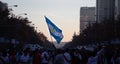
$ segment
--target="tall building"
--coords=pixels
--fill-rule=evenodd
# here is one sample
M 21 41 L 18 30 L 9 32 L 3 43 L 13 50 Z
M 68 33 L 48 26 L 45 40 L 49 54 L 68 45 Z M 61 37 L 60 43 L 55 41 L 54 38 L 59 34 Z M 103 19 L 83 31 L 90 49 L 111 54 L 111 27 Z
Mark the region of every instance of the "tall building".
M 116 20 L 119 15 L 120 17 L 120 0 L 115 0 L 115 18 Z
M 95 7 L 81 7 L 80 12 L 80 33 L 82 33 L 82 32 L 85 28 L 93 23 L 95 23 Z
M 96 0 L 96 21 L 99 22 L 106 20 L 109 20 L 107 19 L 112 20 L 114 19 L 114 12 L 115 4 L 115 0 Z

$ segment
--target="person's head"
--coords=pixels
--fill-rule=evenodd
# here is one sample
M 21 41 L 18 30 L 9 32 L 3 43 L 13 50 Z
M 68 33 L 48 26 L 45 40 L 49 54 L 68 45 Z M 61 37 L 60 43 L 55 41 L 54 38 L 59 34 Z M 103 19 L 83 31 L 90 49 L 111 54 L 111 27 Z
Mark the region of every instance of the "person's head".
M 57 49 L 57 54 L 61 54 L 62 52 L 62 50 L 61 49 Z
M 97 52 L 96 51 L 92 51 L 90 54 L 91 56 L 95 56 Z

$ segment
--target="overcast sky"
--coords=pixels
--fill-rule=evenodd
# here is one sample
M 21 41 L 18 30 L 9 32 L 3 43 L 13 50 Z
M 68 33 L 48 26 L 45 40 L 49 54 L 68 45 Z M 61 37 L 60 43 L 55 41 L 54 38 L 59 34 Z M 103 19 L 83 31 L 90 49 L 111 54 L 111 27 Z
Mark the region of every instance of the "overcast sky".
M 43 33 L 44 33 L 45 37 L 46 35 L 47 37 L 51 42 L 50 37 L 47 25 L 45 21 L 44 16 L 46 16 L 55 24 L 60 28 L 62 29 L 64 37 L 62 41 L 62 42 L 71 41 L 72 37 L 75 31 L 78 35 L 79 31 L 79 22 L 80 12 L 79 14 L 80 10 L 80 7 L 91 7 L 96 5 L 96 0 L 0 0 L 1 1 L 9 4 L 7 5 L 10 7 L 15 4 L 19 6 L 17 8 L 13 7 L 12 6 L 13 10 L 12 13 L 17 14 L 15 15 L 20 15 L 21 13 L 25 13 L 29 14 L 26 16 L 22 15 L 20 16 L 27 17 L 28 17 L 29 20 L 32 21 L 33 25 L 34 23 L 37 28 L 38 26 L 37 30 Z

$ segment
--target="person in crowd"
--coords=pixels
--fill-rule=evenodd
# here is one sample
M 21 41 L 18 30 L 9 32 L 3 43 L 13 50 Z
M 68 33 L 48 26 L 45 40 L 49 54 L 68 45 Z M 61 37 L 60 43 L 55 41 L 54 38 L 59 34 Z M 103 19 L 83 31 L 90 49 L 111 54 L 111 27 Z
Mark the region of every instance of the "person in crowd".
M 81 64 L 82 57 L 79 51 L 79 50 L 76 49 L 72 51 L 71 55 L 72 61 L 71 59 L 71 64 Z
M 103 56 L 104 52 L 104 48 L 101 48 L 103 49 L 99 49 L 101 50 L 97 52 L 95 51 L 91 52 L 91 54 L 89 58 L 88 57 L 88 61 L 87 64 L 106 64 L 104 63 L 108 64 L 104 61 L 106 61 L 104 55 Z
M 71 56 L 68 49 L 67 48 L 63 54 L 64 60 L 64 64 L 71 64 Z
M 10 50 L 9 53 L 10 64 L 15 64 L 16 62 L 16 58 L 15 57 L 16 51 L 14 50 Z
M 120 64 L 120 53 L 116 60 L 117 64 Z
M 82 63 L 80 64 L 87 64 L 88 58 L 87 50 L 83 47 L 82 46 L 81 51 L 82 61 L 81 59 Z
M 17 51 L 15 56 L 16 62 L 16 64 L 19 64 L 20 62 L 20 56 L 22 56 L 23 52 L 21 51 Z
M 63 51 L 59 49 L 56 50 L 56 55 L 54 60 L 54 64 L 64 64 L 64 62 Z
M 110 64 L 117 64 L 116 61 L 117 57 L 116 53 L 114 53 L 110 61 Z
M 49 53 L 49 64 L 54 64 L 55 57 L 55 53 L 56 52 L 52 51 L 47 52 Z
M 25 49 L 24 53 L 20 56 L 20 63 L 23 64 L 29 64 L 30 58 L 30 57 L 27 51 Z
M 45 50 L 44 50 L 41 55 L 41 60 L 42 58 L 41 63 L 44 64 L 48 64 L 49 60 L 49 55 L 47 51 Z
M 35 50 L 33 57 L 33 64 L 41 64 L 41 54 L 39 50 Z
M 10 62 L 9 56 L 7 52 L 5 51 L 4 51 L 1 57 L 5 64 L 9 64 Z
M 96 55 L 96 52 L 95 51 L 91 51 L 90 54 L 90 58 L 89 56 L 87 64 L 97 64 L 97 62 L 98 56 L 94 56 Z
M 98 55 L 98 59 L 97 64 L 108 64 L 108 62 L 104 54 L 100 54 L 102 55 Z
M 5 64 L 4 60 L 2 58 L 2 52 L 0 50 L 0 64 Z

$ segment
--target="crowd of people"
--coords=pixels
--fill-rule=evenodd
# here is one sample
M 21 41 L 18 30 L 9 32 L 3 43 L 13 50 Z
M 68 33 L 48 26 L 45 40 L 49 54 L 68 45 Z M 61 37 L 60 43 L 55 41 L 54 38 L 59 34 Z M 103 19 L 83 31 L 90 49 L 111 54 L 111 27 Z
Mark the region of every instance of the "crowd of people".
M 34 51 L 32 51 L 29 49 L 16 51 L 15 49 L 5 50 L 0 51 L 0 64 L 120 64 L 120 48 L 118 47 L 113 47 L 115 48 L 111 47 L 103 46 L 99 46 L 95 48 L 94 51 L 91 51 L 87 50 L 83 47 L 80 49 L 66 49 L 62 50 L 64 49 L 48 50 L 43 49 L 39 50 L 37 49 Z

